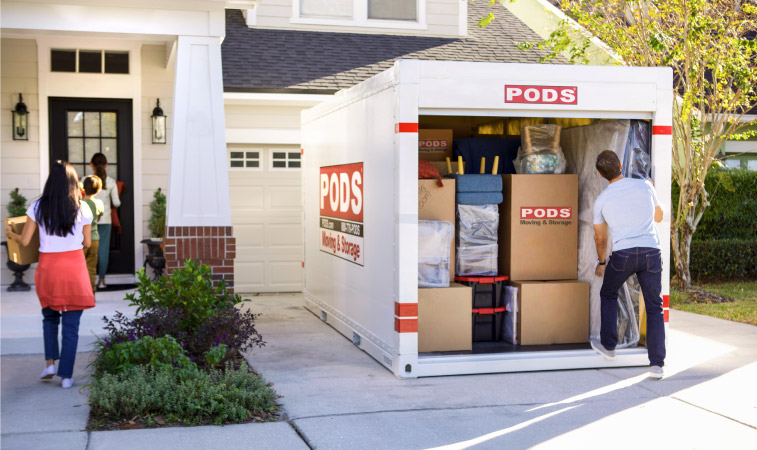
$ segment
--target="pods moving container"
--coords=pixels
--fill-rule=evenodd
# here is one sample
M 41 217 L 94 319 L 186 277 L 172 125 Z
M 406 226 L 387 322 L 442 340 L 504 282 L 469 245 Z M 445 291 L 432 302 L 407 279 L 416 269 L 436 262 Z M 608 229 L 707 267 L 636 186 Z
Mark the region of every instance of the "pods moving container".
M 304 258 L 306 307 L 401 378 L 447 375 L 648 365 L 647 352 L 642 346 L 617 350 L 617 359 L 608 363 L 586 345 L 563 348 L 520 348 L 507 351 L 418 353 L 418 128 L 456 128 L 446 124 L 477 124 L 512 118 L 543 118 L 639 119 L 651 124 L 651 177 L 667 216 L 656 228 L 660 237 L 663 261 L 662 286 L 666 321 L 669 278 L 672 81 L 672 71 L 667 68 L 642 68 L 400 60 L 391 68 L 351 88 L 337 93 L 334 98 L 302 113 L 303 176 L 305 253 Z

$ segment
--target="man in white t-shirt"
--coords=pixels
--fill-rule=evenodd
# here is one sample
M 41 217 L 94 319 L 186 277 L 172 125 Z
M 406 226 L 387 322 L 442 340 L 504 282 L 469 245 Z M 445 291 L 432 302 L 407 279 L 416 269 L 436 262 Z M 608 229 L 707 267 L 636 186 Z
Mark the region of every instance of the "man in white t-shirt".
M 663 212 L 653 186 L 649 181 L 622 177 L 622 166 L 614 151 L 606 150 L 598 156 L 596 166 L 598 173 L 610 183 L 595 201 L 593 210 L 596 248 L 598 256 L 596 275 L 604 277 L 600 293 L 601 311 L 600 342 L 591 341 L 592 348 L 609 360 L 614 359 L 617 342 L 617 301 L 619 289 L 631 275 L 636 274 L 644 297 L 647 320 L 647 346 L 650 363 L 650 376 L 659 379 L 663 377 L 663 367 L 666 354 L 664 320 L 661 293 L 662 264 L 659 239 L 654 224 L 663 220 Z M 608 261 L 604 260 L 607 248 L 608 228 L 612 238 L 612 253 Z

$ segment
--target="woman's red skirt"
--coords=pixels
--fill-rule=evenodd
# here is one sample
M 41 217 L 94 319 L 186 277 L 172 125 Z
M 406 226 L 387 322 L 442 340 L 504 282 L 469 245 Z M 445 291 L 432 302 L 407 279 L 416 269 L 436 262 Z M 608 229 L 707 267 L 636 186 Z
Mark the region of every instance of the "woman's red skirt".
M 81 310 L 95 307 L 95 300 L 90 281 L 83 250 L 76 250 L 66 252 L 52 253 L 40 253 L 39 261 L 35 274 L 35 280 L 36 292 L 42 308 L 50 308 L 57 311 Z

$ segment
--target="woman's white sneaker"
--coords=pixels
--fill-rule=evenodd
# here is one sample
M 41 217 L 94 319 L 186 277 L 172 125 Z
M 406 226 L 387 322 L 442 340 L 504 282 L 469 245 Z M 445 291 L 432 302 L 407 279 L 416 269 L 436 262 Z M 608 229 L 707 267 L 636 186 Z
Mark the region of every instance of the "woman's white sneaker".
M 63 378 L 61 384 L 61 385 L 63 389 L 67 389 L 72 387 L 74 383 L 74 380 L 71 378 Z
M 50 365 L 43 370 L 40 376 L 40 379 L 47 380 L 47 379 L 51 379 L 55 374 L 55 368 L 54 364 Z

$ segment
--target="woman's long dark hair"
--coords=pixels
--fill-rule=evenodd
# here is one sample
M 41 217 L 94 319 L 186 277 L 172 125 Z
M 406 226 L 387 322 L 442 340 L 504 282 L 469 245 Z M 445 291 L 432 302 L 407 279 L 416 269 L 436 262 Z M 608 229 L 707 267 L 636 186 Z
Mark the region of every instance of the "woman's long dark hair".
M 53 163 L 42 194 L 38 202 L 35 214 L 36 222 L 42 225 L 48 234 L 64 237 L 72 233 L 77 217 L 80 205 L 81 192 L 79 186 L 78 176 L 73 166 L 67 162 L 58 160 Z
M 106 187 L 106 181 L 107 175 L 105 167 L 108 163 L 106 156 L 102 153 L 97 153 L 92 156 L 90 163 L 93 165 L 94 173 L 102 180 L 102 188 L 105 189 Z

